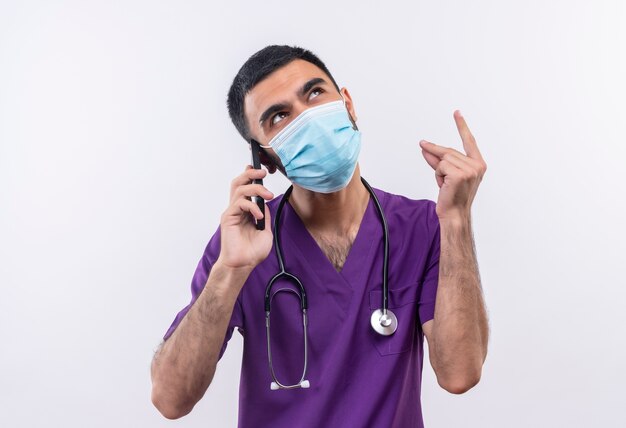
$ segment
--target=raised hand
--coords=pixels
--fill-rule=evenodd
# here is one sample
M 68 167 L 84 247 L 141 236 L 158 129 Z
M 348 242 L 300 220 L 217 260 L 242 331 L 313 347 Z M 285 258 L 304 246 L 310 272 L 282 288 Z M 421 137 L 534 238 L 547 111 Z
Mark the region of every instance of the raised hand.
M 470 217 L 471 211 L 471 206 L 482 178 L 487 170 L 487 166 L 481 155 L 476 142 L 459 110 L 455 110 L 454 117 L 457 128 L 461 137 L 465 154 L 449 147 L 445 147 L 423 140 L 419 141 L 423 155 L 427 162 L 435 171 L 436 180 L 440 189 L 436 209 L 439 219 L 466 219 Z

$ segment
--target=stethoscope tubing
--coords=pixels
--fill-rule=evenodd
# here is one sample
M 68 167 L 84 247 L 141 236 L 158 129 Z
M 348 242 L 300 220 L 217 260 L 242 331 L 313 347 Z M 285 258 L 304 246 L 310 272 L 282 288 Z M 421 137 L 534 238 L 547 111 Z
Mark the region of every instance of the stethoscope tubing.
M 383 245 L 384 249 L 383 256 L 384 254 L 383 263 L 383 293 L 382 308 L 383 314 L 386 314 L 388 310 L 388 271 L 389 249 L 389 240 L 388 225 L 380 203 L 369 183 L 361 176 L 361 180 L 370 193 L 374 201 L 383 226 Z
M 271 390 L 279 389 L 308 388 L 310 384 L 305 378 L 308 363 L 307 318 L 308 302 L 305 288 L 300 280 L 294 275 L 286 271 L 280 240 L 280 230 L 279 223 L 282 211 L 293 190 L 293 184 L 287 190 L 279 203 L 274 219 L 274 247 L 280 271 L 270 279 L 266 288 L 264 305 L 266 318 L 266 326 L 267 348 L 270 369 L 273 380 Z M 304 366 L 300 381 L 293 385 L 284 385 L 278 381 L 273 366 L 270 339 L 270 318 L 272 297 L 271 293 L 272 287 L 279 278 L 284 278 L 298 287 L 298 291 L 288 288 L 284 288 L 299 295 L 303 322 L 304 344 Z M 373 328 L 379 333 L 385 335 L 392 334 L 397 325 L 397 320 L 392 312 L 388 310 L 388 275 L 389 241 L 388 225 L 381 205 L 374 191 L 365 179 L 361 176 L 361 180 L 373 199 L 383 227 L 383 243 L 384 251 L 382 280 L 383 284 L 382 310 L 379 319 L 382 326 L 382 320 L 387 319 L 388 312 L 394 323 L 392 332 L 383 333 L 388 324 L 380 330 L 378 326 Z M 375 312 L 372 316 L 372 324 L 374 327 L 378 317 Z

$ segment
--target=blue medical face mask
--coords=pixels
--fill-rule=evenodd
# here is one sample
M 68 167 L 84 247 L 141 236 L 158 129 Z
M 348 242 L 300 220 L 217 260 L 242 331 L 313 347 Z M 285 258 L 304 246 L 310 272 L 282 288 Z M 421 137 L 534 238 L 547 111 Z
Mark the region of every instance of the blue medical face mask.
M 345 188 L 353 176 L 361 146 L 361 133 L 354 128 L 345 104 L 345 100 L 339 100 L 312 107 L 304 111 L 276 135 L 272 139 L 265 148 L 272 148 L 276 153 L 284 166 L 287 177 L 294 183 L 308 190 L 321 193 L 331 193 Z

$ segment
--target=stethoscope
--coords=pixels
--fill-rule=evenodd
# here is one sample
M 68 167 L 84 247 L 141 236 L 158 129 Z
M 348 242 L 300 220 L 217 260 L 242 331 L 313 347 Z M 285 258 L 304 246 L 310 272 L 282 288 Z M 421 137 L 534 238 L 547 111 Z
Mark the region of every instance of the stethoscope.
M 273 379 L 270 386 L 271 390 L 301 388 L 310 388 L 310 382 L 305 379 L 308 361 L 307 324 L 307 310 L 308 306 L 305 288 L 299 279 L 294 275 L 286 271 L 280 244 L 280 234 L 279 221 L 284 205 L 291 194 L 294 186 L 290 186 L 279 203 L 274 220 L 274 244 L 280 270 L 269 282 L 266 288 L 264 302 L 266 318 L 266 326 L 267 348 L 270 371 Z M 298 383 L 291 385 L 285 385 L 278 381 L 273 367 L 270 340 L 270 307 L 272 298 L 271 291 L 273 284 L 280 278 L 286 279 L 296 286 L 297 290 L 289 288 L 283 288 L 277 291 L 290 291 L 299 296 L 302 317 L 304 340 L 304 365 L 302 375 Z M 361 180 L 373 199 L 382 222 L 383 232 L 384 257 L 383 262 L 383 289 L 382 308 L 374 311 L 371 316 L 370 320 L 372 328 L 378 333 L 384 336 L 389 336 L 396 331 L 398 323 L 396 315 L 388 307 L 388 266 L 389 250 L 388 225 L 378 198 L 366 180 L 361 177 Z

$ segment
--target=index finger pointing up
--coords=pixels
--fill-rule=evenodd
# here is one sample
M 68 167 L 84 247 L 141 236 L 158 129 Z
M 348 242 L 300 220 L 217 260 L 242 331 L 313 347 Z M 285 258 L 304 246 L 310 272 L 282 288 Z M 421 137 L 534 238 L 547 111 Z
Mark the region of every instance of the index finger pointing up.
M 454 112 L 454 118 L 460 135 L 462 140 L 464 149 L 468 157 L 478 160 L 483 160 L 479 150 L 475 139 L 469 129 L 465 120 L 459 109 Z

